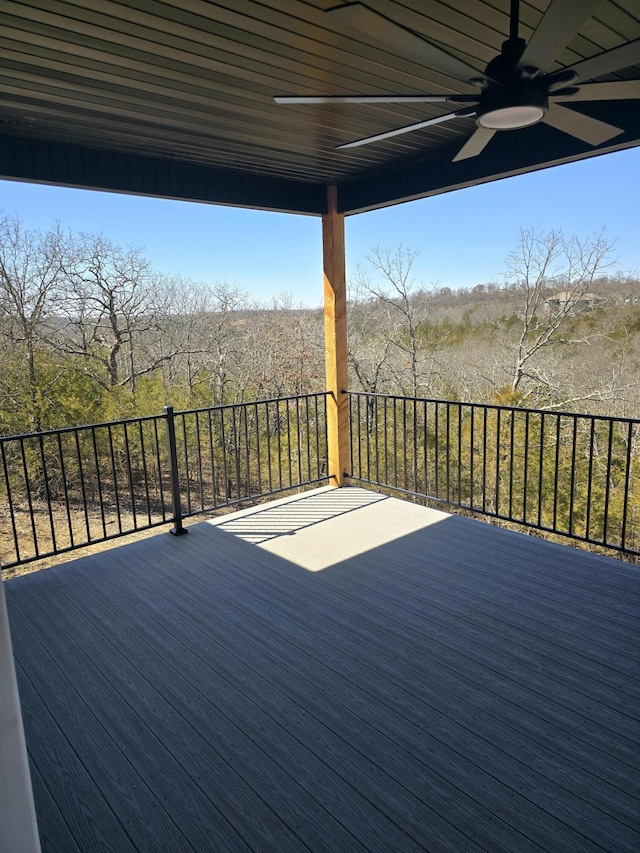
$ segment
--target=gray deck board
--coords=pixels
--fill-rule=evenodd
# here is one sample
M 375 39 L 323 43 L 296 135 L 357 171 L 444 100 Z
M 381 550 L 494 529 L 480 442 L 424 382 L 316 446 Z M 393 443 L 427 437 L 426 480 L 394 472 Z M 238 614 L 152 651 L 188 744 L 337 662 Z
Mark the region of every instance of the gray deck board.
M 399 755 L 399 743 L 384 736 L 384 731 L 390 724 L 387 714 L 377 730 L 370 729 L 361 713 L 351 725 L 344 693 L 344 663 L 330 669 L 321 662 L 322 654 L 306 655 L 299 643 L 290 649 L 290 641 L 296 639 L 294 627 L 282 618 L 267 624 L 269 607 L 261 604 L 247 615 L 237 609 L 239 602 L 226 598 L 224 589 L 219 588 L 219 609 L 216 614 L 216 624 L 212 626 L 208 605 L 203 609 L 196 595 L 187 604 L 188 619 L 195 627 L 188 630 L 190 648 L 209 637 L 218 642 L 212 666 L 224 679 L 234 680 L 242 668 L 243 691 L 259 706 L 277 716 L 293 701 L 282 724 L 304 743 L 311 743 L 319 758 L 331 758 L 330 765 L 352 784 L 365 790 L 368 799 L 378 803 L 378 809 L 391 809 L 391 816 L 421 837 L 424 831 L 424 819 L 429 816 L 430 831 L 434 837 L 438 823 L 442 824 L 442 840 L 455 841 L 458 850 L 469 844 L 453 825 L 449 825 L 436 814 L 429 814 L 423 802 L 401 786 L 406 780 L 406 761 L 412 760 L 412 754 Z M 385 838 L 385 849 L 390 849 L 392 839 L 387 828 L 386 834 L 369 837 L 370 849 L 376 849 L 380 837 Z M 357 821 L 357 802 L 346 801 L 346 820 Z M 415 848 L 410 838 L 400 836 L 397 849 L 407 850 Z M 225 653 L 232 640 L 241 651 L 230 657 Z M 435 780 L 441 788 L 449 785 L 445 776 Z M 359 822 L 359 833 L 367 833 L 368 822 Z M 310 780 L 313 786 L 321 779 L 315 769 Z M 371 761 L 377 749 L 383 749 L 379 762 Z M 357 675 L 350 666 L 347 671 L 351 680 Z M 333 696 L 333 702 L 325 708 L 327 694 Z M 203 678 L 199 666 L 194 673 L 194 678 Z M 362 816 L 370 821 L 377 816 L 371 814 Z M 309 764 L 308 756 L 304 761 L 305 773 Z M 454 794 L 461 798 L 463 793 L 454 789 Z M 333 808 L 342 807 L 342 803 L 335 802 Z M 283 632 L 289 639 L 283 644 Z M 413 813 L 421 816 L 417 823 Z
M 316 618 L 311 619 L 310 624 L 306 626 L 300 626 L 300 632 L 299 643 L 307 642 L 310 635 L 317 635 L 318 629 L 313 626 L 323 625 L 328 635 L 328 642 L 331 642 L 331 637 L 337 630 L 341 631 L 340 636 L 341 640 L 340 645 L 343 649 L 345 646 L 343 630 L 346 626 L 329 625 L 328 620 L 330 620 L 332 613 L 330 608 L 327 612 L 319 612 L 315 607 L 312 614 L 308 608 L 306 615 L 308 619 L 311 614 Z M 448 736 L 443 736 L 445 741 L 444 752 L 447 748 L 446 743 L 460 743 L 465 739 L 466 732 L 458 730 L 450 732 Z M 284 625 L 287 615 L 291 618 L 296 618 L 296 614 L 287 614 L 283 608 L 280 607 L 275 617 L 275 624 Z M 554 794 L 553 790 L 554 786 L 551 780 L 547 779 L 546 783 L 542 782 L 544 786 L 545 794 L 548 803 L 552 800 Z M 369 661 L 366 655 L 364 655 L 360 664 L 354 667 L 353 672 L 349 672 L 349 678 L 357 680 L 361 664 L 366 665 Z M 614 791 L 609 804 L 610 808 L 617 808 L 617 800 L 624 797 L 623 791 Z M 477 758 L 478 767 L 482 767 L 486 763 L 488 751 L 480 751 Z M 339 656 L 341 649 L 336 646 L 328 650 L 328 655 L 334 659 Z M 410 698 L 404 701 L 408 717 L 414 712 Z M 604 820 L 603 816 L 594 815 L 589 817 L 597 824 L 599 830 Z M 634 820 L 634 810 L 633 806 L 637 803 L 634 798 L 633 804 L 628 806 L 627 813 L 631 815 L 631 820 Z M 469 754 L 463 746 L 463 755 L 458 758 L 456 763 L 464 765 L 465 760 L 464 756 Z M 571 799 L 571 793 L 568 798 L 566 794 L 563 798 L 553 804 L 556 809 L 564 802 L 568 799 Z M 484 779 L 480 781 L 483 786 L 489 785 L 489 790 L 485 789 L 486 797 L 490 793 L 491 781 Z M 290 624 L 286 629 L 288 634 L 292 635 L 295 630 Z M 478 740 L 466 746 L 478 748 Z M 528 804 L 519 803 L 518 806 L 521 812 Z M 507 767 L 502 769 L 502 773 L 499 778 L 504 778 L 503 774 L 511 768 Z M 515 757 L 516 752 L 519 751 L 519 746 L 516 742 L 515 750 L 511 755 Z M 424 724 L 427 729 L 430 725 L 430 720 L 425 719 Z M 384 695 L 381 693 L 378 697 L 380 701 L 384 701 Z M 407 626 L 409 627 L 408 635 L 415 637 L 415 634 L 411 634 L 411 626 Z M 255 589 L 256 579 L 253 579 L 252 583 L 255 595 Z M 414 671 L 410 680 L 414 682 L 416 673 Z M 484 734 L 491 739 L 491 730 Z M 581 774 L 575 775 L 574 784 L 575 784 Z M 404 722 L 405 734 L 409 723 Z M 413 744 L 414 753 L 418 748 L 416 744 Z M 494 756 L 493 760 L 494 764 L 498 759 Z M 388 730 L 388 721 L 384 727 Z M 533 773 L 532 768 L 529 768 L 530 773 Z M 569 776 L 569 783 L 571 783 L 571 776 Z M 500 800 L 500 792 L 498 792 L 498 797 Z M 359 618 L 355 622 L 359 624 Z M 398 701 L 397 695 L 394 700 Z M 582 808 L 579 803 L 578 809 Z M 318 651 L 318 656 L 322 653 Z M 366 678 L 364 681 L 366 687 Z M 412 694 L 415 695 L 415 689 Z M 335 606 L 331 609 L 335 610 Z
M 311 796 L 305 796 L 305 788 L 286 771 L 290 765 L 303 767 L 309 775 L 310 787 L 332 782 L 323 766 L 313 767 L 313 755 L 306 750 L 303 742 L 293 741 L 282 722 L 264 712 L 265 699 L 261 692 L 251 704 L 247 703 L 247 688 L 242 692 L 236 684 L 242 661 L 223 646 L 214 647 L 207 635 L 197 633 L 183 617 L 174 618 L 173 612 L 181 608 L 179 587 L 171 595 L 171 612 L 167 613 L 166 597 L 154 609 L 151 590 L 138 586 L 145 598 L 144 609 L 132 604 L 126 584 L 119 584 L 109 605 L 109 623 L 119 635 L 117 644 L 104 651 L 102 665 L 107 665 L 111 656 L 118 656 L 118 671 L 128 679 L 128 662 L 133 658 L 141 669 L 136 675 L 141 682 L 145 672 L 152 672 L 162 686 L 162 696 L 154 696 L 151 702 L 144 696 L 144 716 L 155 715 L 155 705 L 163 699 L 168 701 L 171 709 L 169 721 L 153 719 L 154 727 L 163 726 L 163 740 L 171 750 L 177 731 L 190 719 L 193 729 L 181 750 L 190 749 L 190 763 L 194 761 L 199 773 L 211 777 L 211 767 L 221 762 L 229 768 L 223 778 L 214 782 L 220 799 L 229 800 L 241 780 L 268 779 L 271 790 L 241 791 L 236 806 L 267 827 L 281 823 L 283 814 L 294 824 L 302 824 L 299 833 L 305 835 L 304 820 L 322 827 L 328 843 L 317 849 L 339 849 L 345 845 L 357 849 L 356 843 Z M 364 807 L 349 789 L 341 790 L 335 785 L 336 807 L 355 813 Z M 103 598 L 89 593 L 83 598 L 89 621 L 99 620 L 105 611 Z M 268 839 L 255 837 L 250 842 L 259 848 L 266 843 L 273 849 L 290 849 L 282 837 Z M 277 801 L 281 816 L 259 801 L 258 795 L 268 803 L 270 795 Z M 221 666 L 222 655 L 228 655 L 226 678 Z M 252 671 L 243 677 L 255 682 L 259 673 Z M 269 681 L 264 681 L 263 691 L 270 689 Z M 209 778 L 206 785 L 210 789 L 214 780 Z M 240 777 L 234 780 L 233 775 L 239 769 Z M 321 845 L 321 839 L 313 838 L 315 844 Z M 301 849 L 299 840 L 292 849 Z
M 502 851 L 637 851 L 640 847 L 640 570 L 628 565 L 356 489 L 318 491 L 196 525 L 182 538 L 161 535 L 7 582 L 6 589 L 43 847 L 47 850 Z

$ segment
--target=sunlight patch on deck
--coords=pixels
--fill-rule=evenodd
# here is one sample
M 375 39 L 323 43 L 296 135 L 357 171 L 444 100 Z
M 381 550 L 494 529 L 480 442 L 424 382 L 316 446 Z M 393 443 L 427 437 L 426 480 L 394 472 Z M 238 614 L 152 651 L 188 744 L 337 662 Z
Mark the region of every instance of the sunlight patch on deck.
M 423 507 L 356 487 L 340 488 L 328 487 L 281 500 L 262 507 L 253 508 L 207 522 L 217 527 L 309 571 L 319 571 L 420 530 L 449 517 L 447 513 Z

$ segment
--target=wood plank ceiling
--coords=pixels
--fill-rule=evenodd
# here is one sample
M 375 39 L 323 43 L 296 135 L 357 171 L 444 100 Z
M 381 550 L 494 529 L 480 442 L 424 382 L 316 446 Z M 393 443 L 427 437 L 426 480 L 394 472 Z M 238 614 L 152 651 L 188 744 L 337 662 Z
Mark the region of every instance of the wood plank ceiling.
M 0 0 L 0 176 L 317 214 L 325 211 L 326 185 L 337 184 L 340 210 L 349 213 L 428 195 L 640 143 L 640 101 L 582 102 L 571 108 L 622 127 L 625 132 L 596 148 L 545 124 L 498 135 L 481 155 L 455 164 L 451 159 L 475 129 L 474 118 L 460 118 L 358 148 L 337 150 L 339 144 L 451 112 L 452 104 L 318 105 L 277 105 L 274 94 L 467 94 L 477 92 L 471 84 L 440 73 L 415 56 L 399 55 L 382 34 L 374 39 L 339 27 L 327 11 L 336 0 L 164 0 L 25 0 Z M 368 6 L 481 72 L 509 34 L 509 0 L 401 0 L 367 0 Z M 635 0 L 603 0 L 546 71 L 554 71 L 640 38 L 640 4 Z M 520 7 L 520 35 L 529 41 L 549 5 L 549 0 L 523 0 Z M 633 65 L 602 80 L 640 79 L 640 67 Z

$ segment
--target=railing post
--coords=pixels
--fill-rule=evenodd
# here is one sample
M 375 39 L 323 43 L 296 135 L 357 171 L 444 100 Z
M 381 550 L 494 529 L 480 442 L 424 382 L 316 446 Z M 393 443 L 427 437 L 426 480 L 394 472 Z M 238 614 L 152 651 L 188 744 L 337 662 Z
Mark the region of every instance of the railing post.
M 169 531 L 176 536 L 188 533 L 187 529 L 183 527 L 182 518 L 178 470 L 177 451 L 175 433 L 174 410 L 172 406 L 164 406 L 166 421 L 167 437 L 169 456 L 169 464 L 171 483 L 174 527 Z

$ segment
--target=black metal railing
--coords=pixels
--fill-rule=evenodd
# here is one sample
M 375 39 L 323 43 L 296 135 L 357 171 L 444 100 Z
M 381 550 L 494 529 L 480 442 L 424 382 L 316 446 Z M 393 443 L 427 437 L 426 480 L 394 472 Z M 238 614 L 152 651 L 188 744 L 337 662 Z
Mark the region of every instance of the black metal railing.
M 459 508 L 634 555 L 640 554 L 640 420 L 512 407 L 350 392 L 352 482 L 360 482 Z
M 176 460 L 180 476 L 182 514 L 186 517 L 245 502 L 252 499 L 284 492 L 299 487 L 327 481 L 326 393 L 295 396 L 179 412 L 174 414 Z
M 183 518 L 327 480 L 326 393 L 321 393 L 177 412 L 168 406 L 161 415 L 0 438 L 0 566 L 6 568 L 171 522 L 177 534 L 183 531 Z

